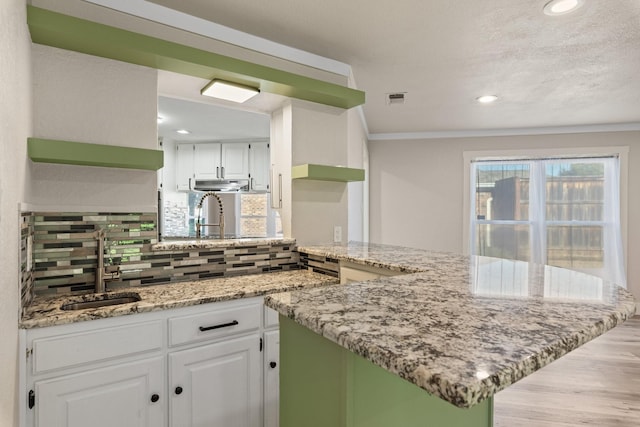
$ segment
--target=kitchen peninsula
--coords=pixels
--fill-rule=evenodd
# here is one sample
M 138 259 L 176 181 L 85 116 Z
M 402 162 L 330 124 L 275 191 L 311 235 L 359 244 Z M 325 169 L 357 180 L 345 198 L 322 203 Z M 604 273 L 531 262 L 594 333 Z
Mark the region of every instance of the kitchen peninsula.
M 383 245 L 350 243 L 345 246 L 298 247 L 301 257 L 308 256 L 408 274 L 363 282 L 270 295 L 264 303 L 280 313 L 281 349 L 281 426 L 327 426 L 372 427 L 397 425 L 406 426 L 492 426 L 492 395 L 619 324 L 635 313 L 635 303 L 630 293 L 616 285 L 586 274 L 554 267 L 486 257 L 466 256 Z

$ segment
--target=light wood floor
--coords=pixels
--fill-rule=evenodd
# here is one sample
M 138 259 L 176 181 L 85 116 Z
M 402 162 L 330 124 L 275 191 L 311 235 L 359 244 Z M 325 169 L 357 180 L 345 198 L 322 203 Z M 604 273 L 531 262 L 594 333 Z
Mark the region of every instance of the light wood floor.
M 585 426 L 608 427 L 640 427 L 640 317 L 637 316 L 497 394 L 494 400 L 494 427 L 564 427 Z

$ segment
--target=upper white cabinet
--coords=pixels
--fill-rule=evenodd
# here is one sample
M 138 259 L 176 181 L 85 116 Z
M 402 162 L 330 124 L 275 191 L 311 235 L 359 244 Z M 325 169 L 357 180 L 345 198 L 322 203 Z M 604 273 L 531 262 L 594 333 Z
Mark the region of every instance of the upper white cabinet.
M 249 154 L 250 190 L 265 192 L 269 190 L 269 171 L 270 161 L 269 142 L 251 142 L 250 147 Z
M 208 142 L 206 143 L 176 143 L 176 191 L 188 191 L 194 186 L 194 180 L 233 179 L 249 179 L 249 142 Z
M 193 162 L 193 177 L 196 179 L 212 179 L 221 178 L 221 169 L 220 169 L 222 161 L 221 151 L 222 143 L 203 143 L 201 144 L 193 144 L 193 153 L 194 157 Z
M 178 143 L 176 146 L 175 168 L 176 176 L 176 191 L 188 191 L 193 185 L 191 181 L 195 178 L 194 169 L 194 144 L 186 143 Z
M 230 179 L 248 179 L 249 175 L 249 143 L 233 142 L 235 143 L 221 143 L 221 150 L 222 155 L 221 166 L 221 172 L 219 178 Z

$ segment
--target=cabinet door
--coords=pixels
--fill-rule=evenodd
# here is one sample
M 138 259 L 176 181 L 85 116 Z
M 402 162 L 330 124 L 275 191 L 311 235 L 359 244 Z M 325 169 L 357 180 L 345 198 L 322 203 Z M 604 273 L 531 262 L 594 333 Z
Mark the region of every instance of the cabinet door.
M 260 427 L 262 422 L 261 413 L 261 360 L 259 346 L 259 335 L 255 334 L 245 337 L 202 346 L 169 354 L 170 380 L 170 418 L 172 427 Z
M 341 262 L 339 275 L 340 279 L 340 284 L 346 284 L 354 282 L 359 282 L 373 280 L 383 277 L 388 277 L 403 274 L 402 272 L 394 271 L 388 269 L 375 267 L 371 266 L 359 265 L 347 262 Z
M 175 169 L 176 173 L 176 191 L 190 191 L 190 182 L 194 177 L 193 165 L 194 157 L 194 145 L 190 143 L 178 143 L 176 146 L 176 155 L 175 159 L 176 165 Z
M 382 275 L 367 271 L 344 267 L 340 267 L 340 284 L 346 284 L 356 282 L 367 281 L 377 279 Z
M 257 143 L 251 143 L 249 153 L 250 179 L 250 189 L 256 191 L 268 191 L 269 181 L 269 167 L 270 163 L 269 144 L 266 142 L 261 142 Z
M 220 168 L 221 162 L 221 143 L 201 143 L 199 144 L 194 144 L 195 149 L 194 154 L 193 172 L 196 179 L 211 179 L 222 178 L 222 173 Z
M 264 427 L 279 427 L 279 333 L 278 329 L 264 333 L 265 340 L 264 367 Z
M 222 159 L 221 163 L 223 170 L 222 178 L 229 179 L 248 179 L 249 175 L 249 143 L 222 143 Z
M 122 363 L 114 367 L 92 370 L 81 373 L 36 382 L 34 386 L 36 399 L 36 417 L 35 426 L 40 427 L 150 427 L 163 426 L 165 422 L 165 408 L 166 403 L 163 358 L 158 357 L 129 363 Z

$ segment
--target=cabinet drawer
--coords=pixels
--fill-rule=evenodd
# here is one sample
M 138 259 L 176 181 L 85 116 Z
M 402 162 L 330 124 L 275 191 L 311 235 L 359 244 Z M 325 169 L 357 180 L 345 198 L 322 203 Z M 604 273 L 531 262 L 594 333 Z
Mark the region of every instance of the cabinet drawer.
M 162 321 L 154 321 L 93 330 L 84 332 L 33 340 L 33 373 L 38 374 L 57 369 L 74 367 L 82 364 L 98 362 L 125 356 L 161 349 L 163 345 L 163 332 Z
M 173 318 L 169 319 L 169 346 L 175 346 L 198 341 L 208 340 L 253 330 L 260 328 L 261 305 L 254 304 L 222 309 L 218 308 L 214 308 L 209 312 Z

